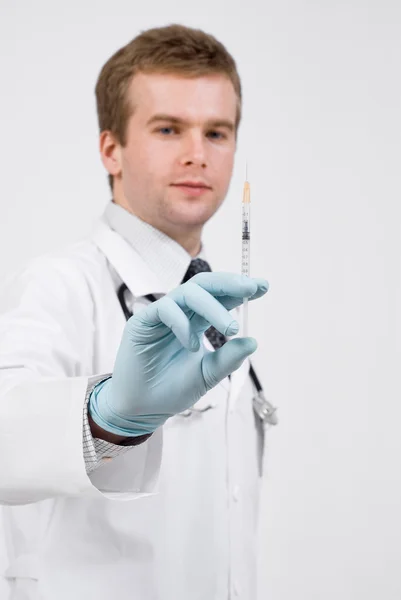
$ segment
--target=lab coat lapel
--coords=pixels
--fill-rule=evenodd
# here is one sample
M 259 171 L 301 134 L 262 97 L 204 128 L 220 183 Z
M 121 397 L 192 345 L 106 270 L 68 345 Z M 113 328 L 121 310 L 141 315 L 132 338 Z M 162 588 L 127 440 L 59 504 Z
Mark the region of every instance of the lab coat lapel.
M 246 358 L 242 365 L 237 370 L 232 373 L 231 378 L 231 383 L 229 399 L 229 404 L 230 410 L 234 408 L 248 376 L 249 376 L 250 362 L 248 358 Z

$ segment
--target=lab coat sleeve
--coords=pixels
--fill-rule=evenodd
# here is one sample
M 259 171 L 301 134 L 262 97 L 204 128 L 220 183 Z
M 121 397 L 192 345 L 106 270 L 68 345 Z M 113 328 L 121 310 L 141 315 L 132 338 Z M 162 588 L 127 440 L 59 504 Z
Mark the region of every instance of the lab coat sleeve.
M 86 279 L 70 258 L 41 257 L 32 261 L 22 272 L 7 282 L 0 301 L 0 375 L 0 504 L 26 504 L 54 497 L 97 496 L 128 500 L 155 493 L 161 460 L 162 432 L 158 431 L 145 443 L 131 449 L 129 462 L 117 458 L 88 476 L 83 455 L 83 409 L 90 376 L 82 375 L 90 361 L 93 344 L 93 303 Z

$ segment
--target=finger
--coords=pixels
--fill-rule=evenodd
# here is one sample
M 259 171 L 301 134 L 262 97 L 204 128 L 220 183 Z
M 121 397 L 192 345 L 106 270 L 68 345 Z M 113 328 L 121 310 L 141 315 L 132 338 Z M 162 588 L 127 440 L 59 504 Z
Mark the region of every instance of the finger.
M 249 338 L 237 338 L 229 341 L 223 346 L 214 352 L 210 352 L 204 355 L 202 362 L 202 370 L 205 383 L 208 391 L 215 386 L 226 377 L 234 371 L 238 369 L 246 358 L 256 350 L 257 346 L 256 339 L 247 337 Z
M 266 294 L 269 288 L 269 284 L 265 279 L 255 278 L 254 280 L 257 284 L 258 288 L 255 294 L 249 298 L 249 301 L 255 300 L 261 297 Z M 228 297 L 218 297 L 218 301 L 229 311 L 239 306 L 243 303 L 243 298 L 235 298 L 227 296 Z M 205 331 L 209 327 L 209 323 L 202 318 L 198 315 L 194 315 L 191 319 L 191 324 L 193 332 L 200 332 Z
M 253 295 L 247 299 L 250 301 L 256 300 L 266 294 L 269 288 L 269 285 L 267 281 L 263 279 L 253 279 L 257 284 L 257 290 L 254 295 Z M 227 310 L 231 310 L 243 304 L 243 298 L 223 297 L 218 299 L 221 303 Z
M 256 281 L 244 275 L 216 272 L 217 273 L 205 272 L 203 273 L 199 273 L 189 280 L 189 282 L 195 283 L 211 294 L 216 297 L 226 296 L 230 296 L 238 298 L 249 297 L 255 294 L 258 288 Z
M 191 327 L 190 322 L 187 316 L 174 300 L 165 295 L 164 297 L 145 308 L 137 315 L 139 320 L 149 326 L 153 326 L 162 323 L 168 327 L 173 333 L 184 347 L 191 351 L 198 351 L 200 344 L 198 337 L 191 332 Z
M 216 329 L 225 335 L 233 335 L 238 332 L 239 326 L 237 322 L 215 297 L 197 284 L 190 281 L 175 290 L 169 294 L 177 303 L 181 308 L 193 311 L 202 318 L 206 320 L 209 325 L 213 325 Z
M 266 294 L 269 289 L 269 285 L 268 281 L 262 278 L 253 278 L 252 280 L 256 283 L 257 287 L 257 289 L 254 295 L 250 296 L 248 299 L 251 301 L 259 298 Z

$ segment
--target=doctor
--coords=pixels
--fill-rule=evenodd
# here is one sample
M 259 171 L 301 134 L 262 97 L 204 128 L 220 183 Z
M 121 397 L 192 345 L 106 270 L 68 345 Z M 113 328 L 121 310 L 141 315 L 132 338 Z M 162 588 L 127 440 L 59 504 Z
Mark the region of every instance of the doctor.
M 263 460 L 263 425 L 251 406 L 255 391 L 249 373 L 248 356 L 257 348 L 253 338 L 225 339 L 239 331 L 234 309 L 246 298 L 257 299 L 267 291 L 267 281 L 226 273 L 211 273 L 201 242 L 202 227 L 224 201 L 232 173 L 241 106 L 241 87 L 234 60 L 221 43 L 200 30 L 175 25 L 145 31 L 113 55 L 101 70 L 96 87 L 101 159 L 109 174 L 113 198 L 88 239 L 33 260 L 8 285 L 3 301 L 9 306 L 0 319 L 0 494 L 9 564 L 4 573 L 11 600 L 108 600 L 118 598 L 144 600 L 255 600 L 258 502 Z

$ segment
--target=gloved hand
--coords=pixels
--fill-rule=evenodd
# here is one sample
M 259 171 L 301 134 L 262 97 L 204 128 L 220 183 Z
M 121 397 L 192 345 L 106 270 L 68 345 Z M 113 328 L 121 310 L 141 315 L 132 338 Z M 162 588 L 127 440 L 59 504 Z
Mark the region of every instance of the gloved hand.
M 216 351 L 208 351 L 201 342 L 204 332 L 212 325 L 223 334 L 230 336 L 238 332 L 239 326 L 228 311 L 242 304 L 244 296 L 252 300 L 266 294 L 268 287 L 267 281 L 228 273 L 204 272 L 198 274 L 157 301 L 147 306 L 127 321 L 116 357 L 112 377 L 96 386 L 90 396 L 89 411 L 92 418 L 102 429 L 119 435 L 136 436 L 152 433 L 170 417 L 191 407 L 208 391 L 239 367 L 248 355 L 252 354 L 258 347 L 254 338 L 237 338 L 229 341 Z

